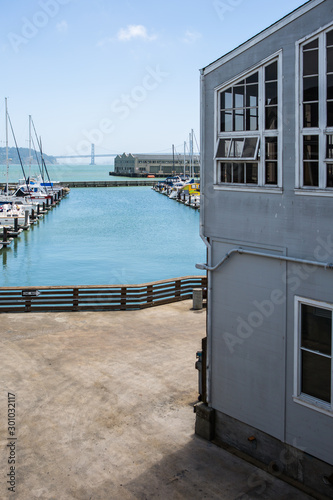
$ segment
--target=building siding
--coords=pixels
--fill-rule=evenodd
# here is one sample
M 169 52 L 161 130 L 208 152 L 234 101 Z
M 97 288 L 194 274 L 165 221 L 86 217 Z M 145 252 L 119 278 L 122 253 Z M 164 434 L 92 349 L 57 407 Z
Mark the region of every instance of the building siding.
M 325 26 L 333 19 L 333 3 L 327 0 L 250 48 L 203 76 L 202 89 L 202 185 L 201 218 L 204 236 L 212 243 L 212 265 L 216 265 L 230 248 L 238 247 L 318 261 L 318 255 L 327 255 L 327 261 L 333 261 L 333 228 L 332 219 L 333 197 L 301 195 L 295 193 L 296 147 L 296 42 Z M 222 267 L 211 273 L 212 297 L 209 309 L 212 323 L 211 394 L 210 405 L 219 412 L 245 423 L 333 465 L 333 417 L 300 405 L 293 400 L 294 374 L 294 295 L 333 303 L 332 271 L 319 269 L 301 269 L 293 264 L 274 261 L 264 258 L 235 255 Z M 282 192 L 248 192 L 244 189 L 233 191 L 214 188 L 215 112 L 214 90 L 279 51 L 282 51 L 282 114 L 279 118 L 282 122 Z M 266 302 L 277 289 L 284 297 L 283 303 L 274 305 L 273 310 L 253 332 L 236 344 L 232 353 L 223 335 L 227 332 L 236 336 L 240 317 L 246 320 L 257 309 L 253 302 Z M 290 281 L 286 285 L 287 274 Z

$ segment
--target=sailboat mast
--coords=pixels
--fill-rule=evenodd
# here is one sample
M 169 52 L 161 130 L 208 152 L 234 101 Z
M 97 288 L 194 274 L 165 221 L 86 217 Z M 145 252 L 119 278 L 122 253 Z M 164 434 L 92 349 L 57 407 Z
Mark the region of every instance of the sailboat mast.
M 184 179 L 185 181 L 186 169 L 186 141 L 184 141 Z
M 191 130 L 191 159 L 192 169 L 192 173 L 191 177 L 195 178 L 194 177 L 194 167 L 193 150 L 193 136 L 194 132 L 192 128 Z
M 7 102 L 7 98 L 5 98 L 5 107 L 6 121 L 5 119 L 6 125 L 6 193 L 8 197 L 8 186 L 9 170 L 9 166 L 8 147 L 8 115 Z
M 29 179 L 31 176 L 31 159 L 32 161 L 31 152 L 31 115 L 29 115 Z
M 191 136 L 191 132 L 189 135 L 189 157 L 190 155 L 189 162 L 189 173 L 191 179 L 192 177 L 192 147 Z
M 42 175 L 41 173 L 42 177 L 43 183 L 45 183 L 44 176 L 44 162 L 42 148 L 42 140 L 40 135 L 40 151 L 41 157 L 42 171 Z

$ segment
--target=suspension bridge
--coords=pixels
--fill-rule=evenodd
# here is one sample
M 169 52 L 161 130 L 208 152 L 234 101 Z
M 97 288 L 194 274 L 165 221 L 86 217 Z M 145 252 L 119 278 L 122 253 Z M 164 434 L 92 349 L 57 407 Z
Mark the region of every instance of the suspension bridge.
M 117 156 L 117 154 L 95 154 L 95 146 L 93 143 L 91 146 L 91 154 L 83 155 L 72 155 L 54 156 L 57 160 L 60 159 L 89 158 L 90 158 L 90 165 L 95 165 L 95 158 L 102 157 L 108 157 L 113 158 Z

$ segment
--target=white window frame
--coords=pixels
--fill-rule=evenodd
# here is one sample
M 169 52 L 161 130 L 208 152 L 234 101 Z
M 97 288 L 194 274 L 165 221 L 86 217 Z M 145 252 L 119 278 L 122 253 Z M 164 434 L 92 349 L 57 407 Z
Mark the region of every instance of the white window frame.
M 216 160 L 223 161 L 238 160 L 239 162 L 256 161 L 258 153 L 259 145 L 259 137 L 255 135 L 251 136 L 237 137 L 231 137 L 233 136 L 223 138 L 219 138 L 217 142 L 215 156 Z M 254 150 L 254 154 L 251 156 L 243 156 L 245 144 L 246 139 L 256 139 L 256 145 Z M 243 143 L 242 152 L 240 156 L 232 156 L 230 155 L 232 147 L 232 143 L 236 140 L 243 139 Z M 218 152 L 219 146 L 221 140 L 230 140 L 230 144 L 228 150 L 227 156 L 218 156 Z
M 326 73 L 327 64 L 326 41 L 326 33 L 333 29 L 333 23 L 331 23 L 296 42 L 296 142 L 296 159 L 295 194 L 310 195 L 333 196 L 333 188 L 326 187 L 327 181 L 327 163 L 333 163 L 333 161 L 328 161 L 326 157 L 326 145 L 327 135 L 333 135 L 333 127 L 326 127 L 326 106 L 327 86 Z M 302 47 L 315 39 L 319 38 L 319 73 L 318 77 L 319 95 L 319 120 L 318 127 L 313 128 L 309 127 L 303 128 L 303 66 Z M 307 135 L 319 135 L 318 182 L 319 186 L 303 186 L 303 137 Z
M 294 301 L 294 377 L 293 400 L 297 403 L 325 414 L 333 417 L 333 338 L 332 338 L 331 363 L 331 402 L 329 403 L 318 399 L 314 397 L 301 392 L 301 306 L 302 304 L 325 309 L 332 311 L 332 337 L 333 337 L 333 304 L 325 302 L 297 296 L 295 296 Z
M 282 137 L 282 51 L 281 49 L 267 58 L 263 59 L 256 65 L 238 75 L 232 79 L 220 85 L 214 89 L 214 107 L 215 111 L 214 136 L 215 140 L 214 163 L 214 189 L 218 190 L 258 192 L 258 191 L 278 194 L 282 192 L 283 179 L 282 178 L 282 156 L 283 150 Z M 220 121 L 221 117 L 220 108 L 220 94 L 225 90 L 259 71 L 258 115 L 258 130 L 252 131 L 220 132 Z M 265 130 L 265 75 L 264 68 L 277 60 L 278 68 L 278 128 L 274 130 Z M 251 158 L 229 158 L 221 159 L 216 157 L 216 155 L 219 143 L 219 139 L 225 139 L 230 138 L 235 139 L 236 138 L 258 137 L 261 156 L 258 160 Z M 241 162 L 250 162 L 258 164 L 258 184 L 254 185 L 250 184 L 242 184 L 220 183 L 220 162 L 231 162 L 229 160 Z M 273 185 L 265 184 L 265 138 L 277 137 L 278 143 L 278 154 L 277 167 L 278 185 Z

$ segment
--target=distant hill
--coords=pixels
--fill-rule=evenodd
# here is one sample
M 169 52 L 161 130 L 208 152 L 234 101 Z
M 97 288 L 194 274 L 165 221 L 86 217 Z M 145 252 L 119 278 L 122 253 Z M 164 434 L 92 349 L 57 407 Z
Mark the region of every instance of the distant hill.
M 11 164 L 20 164 L 19 156 L 16 148 L 12 147 L 8 149 L 8 155 Z M 23 165 L 26 166 L 29 164 L 29 148 L 19 148 L 19 151 Z M 46 164 L 54 164 L 58 162 L 55 157 L 47 155 L 43 152 L 43 157 Z M 0 164 L 6 164 L 6 147 L 0 147 Z M 35 150 L 31 150 L 31 154 L 32 158 L 31 163 L 33 164 L 37 164 L 36 154 Z M 39 162 L 40 160 L 40 154 L 41 153 L 37 152 Z

